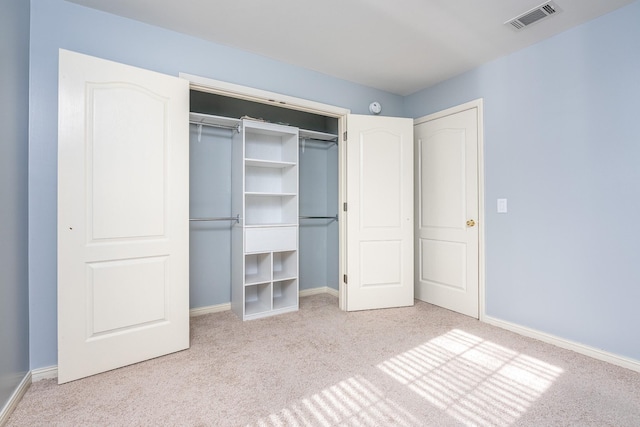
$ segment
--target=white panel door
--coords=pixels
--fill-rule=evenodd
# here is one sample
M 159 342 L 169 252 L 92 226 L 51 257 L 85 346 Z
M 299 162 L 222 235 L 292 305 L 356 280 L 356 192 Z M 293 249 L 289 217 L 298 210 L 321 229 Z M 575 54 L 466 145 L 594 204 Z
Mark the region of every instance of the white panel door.
M 459 112 L 423 121 L 419 120 L 415 127 L 417 183 L 416 192 L 416 298 L 458 312 L 477 318 L 479 311 L 479 299 L 478 286 L 479 282 L 478 183 L 478 108 L 471 108 Z
M 347 126 L 347 258 L 347 311 L 406 306 L 414 305 L 413 264 L 413 123 L 412 119 L 349 115 Z
M 189 347 L 188 268 L 188 125 L 189 95 L 188 81 L 72 52 L 60 50 L 59 78 L 58 239 L 58 380 L 62 383 L 184 349 Z

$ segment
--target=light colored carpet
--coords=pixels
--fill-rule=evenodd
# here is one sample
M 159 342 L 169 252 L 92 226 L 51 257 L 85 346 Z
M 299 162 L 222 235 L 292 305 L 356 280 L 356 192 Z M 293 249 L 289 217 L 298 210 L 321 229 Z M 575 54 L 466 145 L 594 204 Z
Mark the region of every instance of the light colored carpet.
M 34 383 L 9 420 L 8 426 L 202 426 L 206 425 L 271 427 L 280 426 L 438 426 L 461 425 L 494 426 L 640 426 L 640 374 L 521 336 L 421 302 L 409 308 L 347 313 L 339 311 L 336 298 L 325 294 L 302 298 L 299 312 L 244 323 L 229 311 L 192 318 L 191 349 L 60 386 L 52 379 Z

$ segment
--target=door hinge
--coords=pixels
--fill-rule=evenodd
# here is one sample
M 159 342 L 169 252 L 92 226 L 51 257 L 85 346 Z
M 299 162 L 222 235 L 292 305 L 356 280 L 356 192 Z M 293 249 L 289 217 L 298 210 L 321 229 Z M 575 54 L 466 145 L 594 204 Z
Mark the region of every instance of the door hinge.
M 347 131 L 344 131 L 343 134 L 343 139 L 346 143 L 347 139 Z
M 345 201 L 343 204 L 343 211 L 345 211 L 346 213 L 347 209 L 347 204 Z
M 343 280 L 346 285 L 347 283 L 347 276 L 345 273 L 343 276 Z

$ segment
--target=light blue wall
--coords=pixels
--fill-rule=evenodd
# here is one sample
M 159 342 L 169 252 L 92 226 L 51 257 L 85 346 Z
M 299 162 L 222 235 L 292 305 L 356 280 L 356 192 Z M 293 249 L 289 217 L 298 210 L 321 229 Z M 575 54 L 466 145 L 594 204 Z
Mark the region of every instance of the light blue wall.
M 27 240 L 28 233 L 27 209 L 28 95 L 29 53 L 29 22 L 30 6 L 28 0 L 3 0 L 0 4 L 0 195 L 0 408 L 3 408 L 29 369 L 28 288 Z
M 610 14 L 406 98 L 406 113 L 412 117 L 418 117 L 477 98 L 484 98 L 484 113 L 486 233 L 486 302 L 489 315 L 618 354 L 640 360 L 640 340 L 637 328 L 640 323 L 640 261 L 640 232 L 634 218 L 640 210 L 640 138 L 636 126 L 640 117 L 637 106 L 640 94 L 640 1 Z M 509 214 L 496 214 L 496 198 L 508 198 Z
M 385 113 L 391 115 L 403 115 L 403 101 L 401 97 L 355 84 L 244 52 L 79 6 L 60 0 L 31 0 L 31 40 L 29 190 L 29 281 L 31 368 L 51 366 L 57 363 L 56 265 L 57 97 L 58 48 L 63 48 L 172 75 L 184 72 L 348 108 L 353 112 L 366 114 L 370 101 L 379 100 L 385 107 Z M 204 296 L 209 290 L 192 290 L 192 298 L 208 298 L 214 295 Z M 193 241 L 192 248 L 200 243 Z

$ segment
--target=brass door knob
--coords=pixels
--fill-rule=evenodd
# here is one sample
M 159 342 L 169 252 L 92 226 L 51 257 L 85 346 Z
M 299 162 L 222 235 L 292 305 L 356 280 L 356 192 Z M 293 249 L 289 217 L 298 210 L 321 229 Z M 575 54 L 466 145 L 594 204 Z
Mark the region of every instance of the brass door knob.
M 470 221 L 469 219 L 466 223 L 468 227 L 473 227 L 475 226 L 475 222 L 472 218 Z

